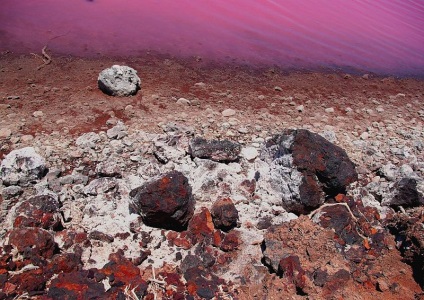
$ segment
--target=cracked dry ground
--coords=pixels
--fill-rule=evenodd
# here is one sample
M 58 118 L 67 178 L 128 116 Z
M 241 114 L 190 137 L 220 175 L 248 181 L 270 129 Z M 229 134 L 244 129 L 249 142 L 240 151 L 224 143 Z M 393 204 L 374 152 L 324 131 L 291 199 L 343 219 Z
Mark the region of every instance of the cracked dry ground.
M 0 59 L 0 160 L 14 149 L 32 146 L 47 160 L 49 169 L 59 170 L 58 179 L 81 173 L 91 181 L 100 176 L 90 152 L 84 152 L 75 145 L 75 140 L 84 133 L 95 132 L 102 136 L 120 120 L 127 126 L 128 136 L 146 138 L 142 141 L 134 139 L 134 143 L 141 148 L 149 144 L 149 138 L 166 134 L 167 123 L 177 124 L 182 128 L 192 128 L 194 135 L 210 139 L 228 139 L 259 150 L 266 140 L 287 128 L 302 128 L 319 133 L 345 150 L 356 166 L 359 178 L 346 195 L 339 194 L 326 201 L 339 204 L 325 207 L 313 216 L 287 217 L 285 212 L 270 209 L 266 217 L 249 211 L 250 202 L 260 208 L 261 196 L 248 174 L 242 188 L 246 199 L 220 200 L 234 202 L 239 215 L 238 227 L 224 230 L 218 228 L 212 204 L 216 199 L 213 190 L 209 201 L 197 201 L 194 215 L 185 230 L 152 229 L 136 224 L 116 234 L 89 229 L 86 222 L 79 227 L 63 220 L 57 223 L 56 213 L 64 217 L 62 204 L 34 197 L 38 190 L 29 188 L 11 198 L 8 209 L 15 209 L 19 218 L 2 220 L 1 237 L 11 242 L 1 247 L 0 268 L 0 299 L 26 298 L 41 299 L 212 299 L 376 299 L 423 299 L 423 259 L 424 251 L 423 206 L 400 208 L 383 207 L 367 200 L 371 196 L 381 202 L 385 195 L 372 194 L 370 185 L 390 181 L 379 170 L 389 163 L 399 169 L 408 164 L 419 179 L 424 177 L 423 154 L 424 84 L 422 80 L 387 77 L 347 75 L 339 72 L 310 72 L 282 71 L 276 68 L 254 69 L 248 67 L 211 65 L 195 59 L 181 60 L 153 55 L 124 59 L 85 59 L 53 56 L 53 62 L 37 71 L 40 61 L 33 57 L 3 54 Z M 116 98 L 107 96 L 97 89 L 97 73 L 114 64 L 128 65 L 136 69 L 142 81 L 141 90 L 134 97 Z M 131 161 L 122 172 L 123 179 L 137 167 L 137 161 Z M 117 155 L 128 161 L 133 154 L 125 145 Z M 107 138 L 100 140 L 100 151 L 115 143 Z M 228 108 L 235 109 L 235 115 L 225 118 L 220 112 Z M 108 202 L 116 196 L 117 189 L 103 193 Z M 88 257 L 85 250 L 91 248 L 108 249 L 109 253 L 93 251 Z M 155 260 L 159 256 L 154 251 L 164 251 L 160 266 Z M 156 159 L 152 153 L 139 151 L 140 155 Z M 187 98 L 186 104 L 177 104 L 179 98 Z M 219 189 L 228 189 L 225 183 L 219 183 Z M 1 198 L 2 210 L 6 199 Z M 124 196 L 129 191 L 119 190 Z

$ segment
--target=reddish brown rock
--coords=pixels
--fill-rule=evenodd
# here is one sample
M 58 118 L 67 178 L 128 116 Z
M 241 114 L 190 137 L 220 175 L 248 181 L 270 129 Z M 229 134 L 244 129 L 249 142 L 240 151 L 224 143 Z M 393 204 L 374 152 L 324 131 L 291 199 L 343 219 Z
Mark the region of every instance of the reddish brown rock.
M 237 250 L 241 244 L 240 234 L 238 231 L 234 231 L 234 230 L 226 234 L 220 246 L 220 249 L 223 251 L 227 251 L 225 252 Z
M 18 206 L 16 210 L 16 217 L 14 223 L 14 227 L 40 227 L 44 229 L 58 230 L 62 228 L 60 213 L 60 202 L 49 195 L 42 195 L 33 197 L 25 201 Z
M 177 171 L 173 171 L 168 173 L 159 179 L 148 183 L 131 191 L 130 194 L 133 202 L 130 206 L 131 213 L 139 213 L 142 217 L 143 222 L 149 226 L 180 231 L 186 228 L 189 220 L 193 216 L 194 208 L 194 200 L 192 194 L 191 188 L 186 177 L 181 173 Z
M 232 229 L 237 226 L 238 218 L 239 220 L 238 212 L 234 204 L 231 199 L 227 198 L 223 198 L 216 201 L 213 205 L 211 211 L 212 216 L 215 227 L 220 229 L 224 231 L 228 231 Z
M 211 140 L 209 141 L 203 138 L 198 137 L 190 140 L 189 145 L 189 154 L 193 157 L 203 158 L 208 159 L 215 161 L 222 162 L 227 162 L 236 161 L 239 157 L 241 149 L 240 144 L 227 140 L 221 140 L 223 141 L 215 140 Z
M 305 287 L 305 279 L 306 281 L 305 273 L 300 264 L 299 257 L 295 255 L 291 255 L 281 259 L 279 263 L 278 270 L 277 274 L 289 279 L 297 288 L 302 289 Z
M 48 293 L 47 295 L 52 299 L 100 299 L 104 298 L 105 294 L 104 285 L 101 283 L 99 283 L 95 280 L 93 272 L 84 270 L 85 271 L 77 271 L 69 273 L 60 273 L 57 278 L 53 279 L 50 284 Z
M 206 236 L 211 236 L 214 230 L 214 224 L 212 221 L 212 216 L 208 209 L 204 207 L 202 207 L 200 212 L 194 215 L 189 222 L 187 231 L 188 231 L 190 237 L 191 237 L 193 244 L 202 239 Z
M 43 229 L 37 228 L 18 228 L 12 230 L 9 234 L 9 242 L 12 246 L 16 247 L 19 253 L 25 253 L 26 256 L 32 256 L 30 255 L 40 256 L 46 258 L 50 258 L 53 256 L 56 246 L 52 235 L 47 231 Z

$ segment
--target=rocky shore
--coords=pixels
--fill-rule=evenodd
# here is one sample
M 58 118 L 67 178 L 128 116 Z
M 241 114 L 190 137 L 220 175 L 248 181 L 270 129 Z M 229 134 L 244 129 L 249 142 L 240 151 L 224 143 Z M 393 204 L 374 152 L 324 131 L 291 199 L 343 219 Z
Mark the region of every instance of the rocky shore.
M 110 60 L 55 59 L 51 64 L 37 71 L 37 62 L 28 57 L 16 57 L 6 54 L 1 57 L 0 82 L 0 177 L 0 237 L 0 299 L 376 299 L 424 299 L 424 154 L 423 108 L 424 84 L 420 80 L 335 73 L 286 73 L 276 69 L 254 70 L 238 67 L 210 67 L 197 60 L 183 62 L 170 58 L 146 57 L 124 61 L 139 72 L 142 88 L 136 95 L 124 98 L 107 96 L 97 88 L 96 73 L 113 64 Z

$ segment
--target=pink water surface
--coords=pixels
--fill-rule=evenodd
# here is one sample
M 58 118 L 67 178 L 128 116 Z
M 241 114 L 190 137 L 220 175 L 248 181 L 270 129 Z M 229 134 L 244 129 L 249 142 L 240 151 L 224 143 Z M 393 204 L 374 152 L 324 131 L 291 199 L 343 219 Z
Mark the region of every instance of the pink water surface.
M 55 53 L 83 56 L 114 55 L 138 55 L 148 50 L 184 57 L 197 55 L 207 60 L 232 61 L 243 63 L 277 65 L 288 68 L 299 67 L 349 67 L 382 73 L 424 75 L 424 0 L 92 0 L 2 0 L 0 11 L 0 51 L 7 50 L 20 53 L 37 52 L 46 44 Z

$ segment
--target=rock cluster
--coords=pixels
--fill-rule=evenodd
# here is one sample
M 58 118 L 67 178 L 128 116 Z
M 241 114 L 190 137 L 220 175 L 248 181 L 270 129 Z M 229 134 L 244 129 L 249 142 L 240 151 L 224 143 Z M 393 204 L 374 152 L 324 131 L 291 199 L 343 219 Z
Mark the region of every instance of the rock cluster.
M 38 299 L 84 299 L 88 298 L 125 299 L 256 299 L 311 296 L 318 299 L 349 298 L 353 289 L 364 298 L 386 297 L 412 299 L 420 295 L 424 238 L 422 228 L 422 179 L 406 167 L 399 169 L 382 167 L 379 172 L 391 181 L 359 183 L 355 166 L 342 149 L 314 133 L 304 130 L 286 130 L 268 140 L 261 147 L 247 146 L 227 140 L 209 140 L 192 137 L 192 131 L 174 124 L 164 127 L 165 134 L 150 134 L 138 131 L 132 132 L 120 121 L 106 132 L 84 134 L 77 138 L 74 145 L 67 145 L 63 159 L 55 160 L 52 149 L 41 147 L 42 151 L 17 150 L 10 152 L 1 163 L 2 184 L 1 188 L 0 299 L 28 296 Z M 257 149 L 258 155 L 241 155 L 252 148 Z M 411 215 L 403 214 L 404 208 L 413 211 Z

